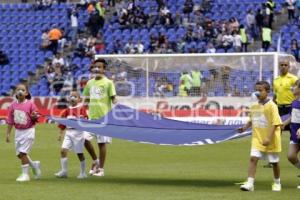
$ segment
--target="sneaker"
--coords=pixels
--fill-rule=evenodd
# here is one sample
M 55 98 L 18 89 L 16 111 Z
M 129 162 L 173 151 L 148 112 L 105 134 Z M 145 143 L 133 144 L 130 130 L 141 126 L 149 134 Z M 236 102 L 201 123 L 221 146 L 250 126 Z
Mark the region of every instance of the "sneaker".
M 87 178 L 87 175 L 84 173 L 80 173 L 77 177 L 77 179 L 83 179 Z
M 58 172 L 54 174 L 54 175 L 59 178 L 67 178 L 68 177 L 67 172 L 61 171 Z
M 300 189 L 300 185 L 299 186 L 298 184 L 297 189 Z
M 277 192 L 281 191 L 281 184 L 279 184 L 273 183 L 272 186 L 272 191 L 276 191 Z
M 34 167 L 32 169 L 33 175 L 34 173 L 34 178 L 36 179 L 40 179 L 41 175 L 40 165 L 40 161 L 34 161 L 33 163 Z
M 244 184 L 240 186 L 240 189 L 243 191 L 254 191 L 254 185 L 252 184 L 250 184 L 247 182 L 245 183 Z
M 104 175 L 104 169 L 99 169 L 99 171 L 97 173 L 93 174 L 94 176 L 103 177 Z
M 89 176 L 90 174 L 91 176 L 95 174 L 96 173 L 95 169 L 91 169 L 89 172 Z
M 91 176 L 99 172 L 99 166 L 96 166 L 98 165 L 93 163 L 89 172 L 89 176 L 90 174 Z
M 16 181 L 21 182 L 30 181 L 30 178 L 28 174 L 24 174 L 22 173 L 16 180 Z

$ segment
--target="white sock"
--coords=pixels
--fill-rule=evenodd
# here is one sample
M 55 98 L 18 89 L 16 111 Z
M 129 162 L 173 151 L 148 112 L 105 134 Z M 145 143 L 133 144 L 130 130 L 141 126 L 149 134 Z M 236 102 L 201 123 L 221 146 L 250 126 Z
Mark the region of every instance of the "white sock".
M 63 172 L 67 172 L 68 163 L 68 159 L 66 156 L 65 158 L 61 158 L 61 168 Z
M 280 178 L 276 179 L 274 177 L 274 183 L 276 184 L 280 184 Z
M 28 157 L 30 167 L 32 168 L 36 167 L 34 165 L 34 163 L 31 158 L 27 155 L 27 159 Z
M 83 174 L 85 173 L 86 163 L 86 161 L 84 160 L 80 162 L 80 169 L 81 169 L 80 173 Z
M 22 171 L 23 174 L 27 174 L 28 176 L 29 172 L 29 164 L 24 164 L 26 165 L 21 165 Z
M 254 178 L 250 177 L 248 177 L 247 182 L 252 185 L 254 184 Z
M 97 160 L 93 160 L 93 164 L 96 164 L 98 168 L 100 165 L 99 159 L 95 159 Z
M 297 161 L 299 162 L 294 165 L 294 166 L 299 169 L 300 169 L 300 161 Z

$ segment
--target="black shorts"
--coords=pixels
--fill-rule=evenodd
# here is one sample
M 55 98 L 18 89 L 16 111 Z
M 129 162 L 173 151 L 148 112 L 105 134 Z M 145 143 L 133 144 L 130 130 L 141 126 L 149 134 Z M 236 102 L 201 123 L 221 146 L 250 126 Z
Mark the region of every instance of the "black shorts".
M 281 117 L 285 115 L 290 114 L 291 109 L 291 105 L 278 105 L 279 114 Z M 286 131 L 290 131 L 290 126 L 288 123 L 287 127 L 286 125 L 284 130 Z

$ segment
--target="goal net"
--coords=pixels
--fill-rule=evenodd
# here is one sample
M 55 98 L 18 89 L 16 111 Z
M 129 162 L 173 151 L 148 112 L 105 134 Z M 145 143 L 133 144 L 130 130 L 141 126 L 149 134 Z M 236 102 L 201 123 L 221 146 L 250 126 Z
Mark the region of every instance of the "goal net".
M 268 81 L 272 86 L 274 77 L 278 76 L 278 63 L 282 60 L 288 60 L 291 65 L 291 73 L 298 74 L 298 66 L 293 56 L 287 54 L 273 53 L 253 53 L 199 54 L 162 54 L 138 55 L 134 54 L 130 55 L 97 55 L 96 58 L 104 58 L 108 64 L 106 75 L 113 80 L 115 84 L 119 102 L 134 108 L 162 113 L 166 116 L 188 120 L 188 118 L 207 117 L 232 117 L 243 116 L 247 114 L 245 110 L 251 104 L 251 94 L 254 90 L 255 81 L 263 80 Z

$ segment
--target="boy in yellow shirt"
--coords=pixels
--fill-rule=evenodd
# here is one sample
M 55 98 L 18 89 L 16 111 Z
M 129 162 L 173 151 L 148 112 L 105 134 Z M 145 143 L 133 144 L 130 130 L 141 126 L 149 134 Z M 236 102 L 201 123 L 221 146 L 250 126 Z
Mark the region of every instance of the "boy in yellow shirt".
M 255 85 L 256 95 L 258 99 L 258 103 L 250 107 L 250 120 L 245 126 L 238 129 L 239 132 L 243 132 L 252 126 L 252 138 L 250 160 L 248 171 L 248 178 L 246 182 L 239 187 L 243 191 L 254 191 L 254 181 L 257 164 L 259 159 L 267 159 L 268 162 L 273 164 L 274 182 L 272 185 L 272 191 L 281 191 L 280 177 L 279 156 L 279 152 L 281 152 L 281 132 L 280 127 L 282 123 L 279 115 L 277 106 L 273 101 L 268 98 L 268 94 L 270 91 L 270 84 L 265 81 L 258 81 Z

